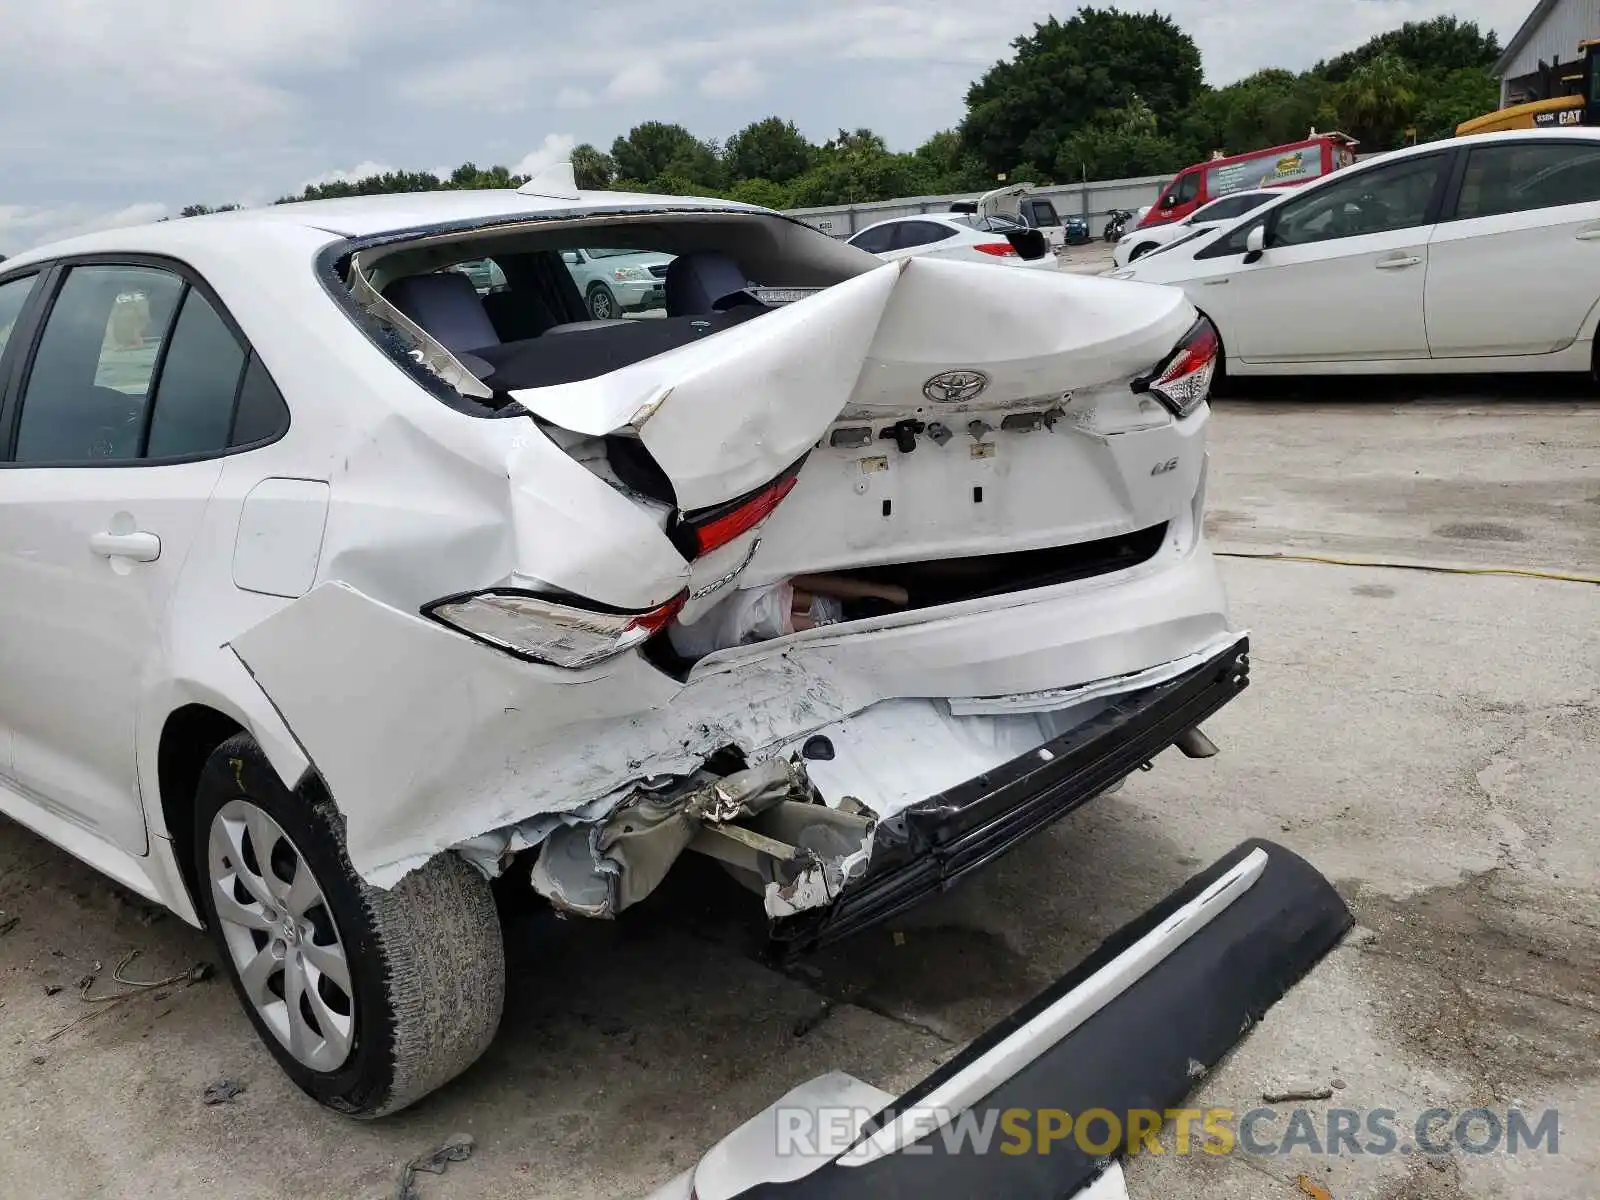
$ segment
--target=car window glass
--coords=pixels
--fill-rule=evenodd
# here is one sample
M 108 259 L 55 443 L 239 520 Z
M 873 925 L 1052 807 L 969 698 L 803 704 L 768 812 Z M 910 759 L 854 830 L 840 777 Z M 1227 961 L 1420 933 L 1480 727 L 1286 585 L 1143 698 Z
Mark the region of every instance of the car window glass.
M 1194 256 L 1196 260 L 1201 260 L 1232 255 L 1243 255 L 1246 251 L 1246 239 L 1253 229 L 1262 227 L 1265 222 L 1264 218 L 1251 221 L 1235 228 L 1202 249 L 1196 252 Z M 1203 229 L 1200 233 L 1208 233 L 1213 231 Z
M 891 249 L 910 249 L 944 240 L 954 236 L 956 231 L 946 226 L 928 221 L 903 221 L 894 226 L 894 234 Z
M 1458 220 L 1600 201 L 1600 147 L 1589 141 L 1575 142 L 1521 142 L 1474 148 L 1469 155 L 1456 212 Z
M 149 389 L 161 349 L 183 287 L 181 279 L 168 272 L 148 267 L 95 265 L 74 268 L 65 279 L 48 316 L 23 393 L 15 456 L 17 462 L 69 462 L 130 459 L 138 456 Z
M 1226 197 L 1213 202 L 1199 210 L 1190 219 L 1190 223 L 1199 223 L 1212 222 L 1229 219 L 1243 214 L 1260 205 L 1266 198 L 1253 194 Z
M 31 275 L 0 284 L 0 357 L 3 357 L 12 330 L 31 291 L 33 285 L 37 277 Z
M 163 363 L 154 403 L 145 458 L 159 458 L 220 452 L 229 445 L 235 402 L 246 354 L 238 339 L 202 294 L 192 289 L 185 295 Z
M 234 447 L 248 446 L 280 437 L 289 428 L 289 412 L 283 397 L 258 357 L 251 353 L 239 391 L 230 443 Z
M 887 225 L 869 229 L 856 236 L 851 243 L 859 248 L 874 253 L 881 253 L 887 251 L 890 247 L 895 226 Z
M 1406 160 L 1343 177 L 1280 206 L 1278 220 L 1270 239 L 1273 246 L 1299 245 L 1340 238 L 1385 232 L 1423 225 L 1447 156 L 1434 155 Z
M 1049 200 L 1036 200 L 1031 202 L 1030 210 L 1035 227 L 1053 227 L 1061 224 L 1060 217 Z
M 1200 172 L 1193 172 L 1179 180 L 1175 196 L 1177 205 L 1188 204 L 1196 199 L 1200 191 L 1201 176 Z

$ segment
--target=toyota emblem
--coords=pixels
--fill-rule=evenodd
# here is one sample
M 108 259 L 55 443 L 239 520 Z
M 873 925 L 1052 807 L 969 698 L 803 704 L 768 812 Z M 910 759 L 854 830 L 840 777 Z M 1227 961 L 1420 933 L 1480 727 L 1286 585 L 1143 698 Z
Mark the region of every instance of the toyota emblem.
M 974 370 L 951 370 L 935 375 L 924 384 L 923 393 L 931 401 L 939 403 L 963 403 L 977 398 L 988 387 L 989 379 L 984 373 Z

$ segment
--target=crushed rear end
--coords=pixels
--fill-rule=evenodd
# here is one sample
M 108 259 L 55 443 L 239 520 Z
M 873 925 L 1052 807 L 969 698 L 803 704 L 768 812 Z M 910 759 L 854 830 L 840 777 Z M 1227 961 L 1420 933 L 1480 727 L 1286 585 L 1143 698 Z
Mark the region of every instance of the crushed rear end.
M 230 642 L 317 768 L 344 816 L 351 863 L 372 885 L 387 886 L 436 853 L 455 850 L 492 875 L 524 862 L 534 888 L 567 913 L 612 917 L 648 895 L 685 850 L 713 856 L 758 894 L 779 938 L 802 950 L 881 919 L 956 881 L 1175 746 L 1193 756 L 1214 752 L 1197 726 L 1247 684 L 1248 641 L 1232 624 L 1203 533 L 1206 407 L 1216 336 L 1177 290 L 921 258 L 886 265 L 768 213 L 702 211 L 584 218 L 383 241 L 335 264 L 374 339 L 458 411 L 411 409 L 353 444 L 335 479 L 317 586 Z M 667 294 L 701 296 L 704 307 L 642 322 L 581 322 L 518 343 L 448 347 L 385 302 L 386 279 L 489 253 L 551 254 L 593 241 L 677 254 Z M 729 255 L 710 246 L 748 247 L 733 294 L 716 290 Z

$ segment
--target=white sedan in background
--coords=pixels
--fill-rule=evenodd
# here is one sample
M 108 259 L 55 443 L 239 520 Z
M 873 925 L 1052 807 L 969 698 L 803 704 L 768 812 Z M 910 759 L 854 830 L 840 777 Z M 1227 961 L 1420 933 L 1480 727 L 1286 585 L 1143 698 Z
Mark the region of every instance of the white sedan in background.
M 1057 270 L 1057 261 L 1043 234 L 1019 225 L 1014 226 L 1000 218 L 967 217 L 960 214 L 929 214 L 885 220 L 868 227 L 850 238 L 847 243 L 889 261 L 916 256 L 947 258 L 964 261 Z M 987 225 L 991 228 L 973 228 L 968 219 Z
M 1226 369 L 1236 375 L 1305 373 L 1586 372 L 1593 369 L 1600 312 L 1600 129 L 1504 131 L 1405 148 L 1286 193 L 1254 215 L 1142 258 L 1112 277 L 1181 287 L 1215 325 L 1223 342 Z
M 1148 228 L 1133 229 L 1118 240 L 1113 254 L 1115 267 L 1122 268 L 1159 248 L 1225 225 L 1264 205 L 1282 194 L 1281 189 L 1246 189 L 1223 196 L 1199 208 L 1187 218 Z

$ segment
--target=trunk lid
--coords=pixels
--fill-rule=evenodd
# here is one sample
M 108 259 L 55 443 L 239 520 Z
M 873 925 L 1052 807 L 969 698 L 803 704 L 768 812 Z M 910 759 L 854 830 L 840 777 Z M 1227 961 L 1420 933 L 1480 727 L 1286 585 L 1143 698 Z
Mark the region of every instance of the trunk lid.
M 1071 545 L 1152 528 L 1187 510 L 1198 487 L 1203 457 L 1203 415 L 1179 422 L 1152 397 L 1133 394 L 1129 382 L 1168 356 L 1195 318 L 1181 291 L 1047 271 L 1008 271 L 950 260 L 914 258 L 892 263 L 711 336 L 587 381 L 512 392 L 528 410 L 555 425 L 584 435 L 635 437 L 670 481 L 681 512 L 703 510 L 748 496 L 805 457 L 797 484 L 761 527 L 695 563 L 691 591 L 741 572 L 742 587 L 804 572 Z

